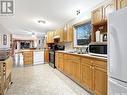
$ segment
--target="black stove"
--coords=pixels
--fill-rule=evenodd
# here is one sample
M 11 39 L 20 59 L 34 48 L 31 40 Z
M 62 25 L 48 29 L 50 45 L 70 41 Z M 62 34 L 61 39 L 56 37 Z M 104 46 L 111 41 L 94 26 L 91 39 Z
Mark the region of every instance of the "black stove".
M 55 67 L 55 51 L 58 50 L 64 50 L 65 47 L 63 46 L 57 45 L 53 45 L 50 50 L 49 55 L 49 65 L 53 67 L 54 69 Z

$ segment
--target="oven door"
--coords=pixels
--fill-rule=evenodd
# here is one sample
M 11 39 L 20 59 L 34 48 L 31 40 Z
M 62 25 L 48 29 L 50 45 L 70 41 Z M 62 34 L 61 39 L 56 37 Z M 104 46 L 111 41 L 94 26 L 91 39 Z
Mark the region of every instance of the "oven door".
M 55 67 L 55 52 L 54 51 L 50 51 L 49 56 L 49 61 L 50 63 L 49 64 L 53 67 Z

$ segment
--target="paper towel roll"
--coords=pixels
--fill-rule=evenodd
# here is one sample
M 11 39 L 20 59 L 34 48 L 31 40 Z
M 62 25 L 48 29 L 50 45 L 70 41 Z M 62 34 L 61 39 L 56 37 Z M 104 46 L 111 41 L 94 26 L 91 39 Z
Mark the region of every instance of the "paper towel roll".
M 100 30 L 96 31 L 96 42 L 100 42 L 100 31 L 98 31 Z

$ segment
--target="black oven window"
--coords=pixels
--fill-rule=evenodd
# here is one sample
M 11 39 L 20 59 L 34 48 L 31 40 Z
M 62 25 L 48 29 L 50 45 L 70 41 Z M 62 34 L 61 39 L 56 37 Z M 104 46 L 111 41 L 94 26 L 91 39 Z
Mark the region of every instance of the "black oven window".
M 87 22 L 87 23 L 81 25 L 75 26 L 76 33 L 76 37 L 77 45 L 88 45 L 90 43 L 91 39 L 91 30 L 92 26 L 91 28 L 91 22 Z

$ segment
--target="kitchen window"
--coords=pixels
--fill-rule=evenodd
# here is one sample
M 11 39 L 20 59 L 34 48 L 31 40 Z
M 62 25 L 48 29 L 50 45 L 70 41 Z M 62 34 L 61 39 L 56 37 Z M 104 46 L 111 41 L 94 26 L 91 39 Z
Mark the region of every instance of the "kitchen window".
M 74 45 L 75 47 L 82 46 L 87 46 L 91 41 L 91 27 L 92 29 L 91 25 L 91 21 L 88 21 L 88 22 L 78 25 L 74 26 L 75 31 L 74 35 L 75 37 L 74 38 L 74 42 L 75 40 Z

